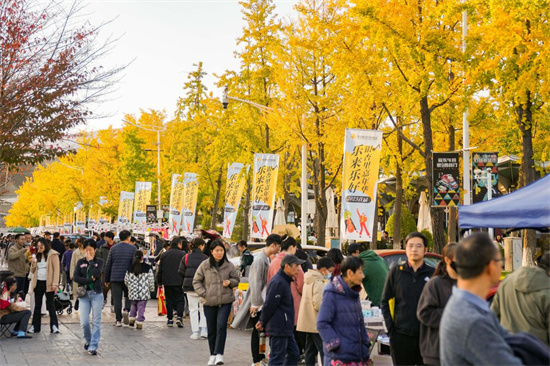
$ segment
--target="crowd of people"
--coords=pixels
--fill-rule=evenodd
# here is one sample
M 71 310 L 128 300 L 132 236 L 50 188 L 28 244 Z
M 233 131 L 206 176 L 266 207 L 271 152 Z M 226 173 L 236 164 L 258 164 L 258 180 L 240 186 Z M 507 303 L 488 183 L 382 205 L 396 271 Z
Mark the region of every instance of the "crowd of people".
M 246 275 L 249 287 L 230 326 L 237 329 L 252 329 L 250 348 L 253 365 L 311 365 L 344 366 L 361 366 L 369 364 L 371 344 L 364 321 L 361 301 L 367 299 L 372 306 L 380 307 L 390 341 L 391 358 L 395 365 L 548 364 L 550 341 L 550 252 L 539 257 L 537 267 L 522 267 L 502 280 L 491 305 L 487 300 L 488 292 L 500 282 L 502 257 L 498 247 L 485 233 L 476 233 L 444 247 L 441 261 L 435 269 L 424 260 L 428 245 L 427 237 L 416 231 L 403 240 L 407 260 L 391 268 L 376 252 L 354 243 L 348 246 L 346 256 L 338 249 L 332 249 L 314 265 L 293 237 L 272 234 L 267 237 L 264 247 L 253 255 L 244 241 L 236 244 L 242 259 L 237 267 L 228 259 L 228 243 L 216 240 L 173 238 L 156 257 L 157 264 L 155 271 L 146 261 L 130 232 L 123 229 L 118 235 L 120 241 L 115 244 L 113 232 L 107 232 L 86 240 L 79 238 L 74 244 L 55 233 L 33 238 L 30 234 L 18 234 L 3 242 L 3 257 L 13 275 L 4 279 L 0 301 L 0 323 L 15 324 L 11 335 L 18 338 L 28 338 L 40 331 L 44 297 L 52 334 L 60 331 L 54 304 L 55 293 L 61 289 L 72 292 L 79 314 L 85 349 L 91 355 L 97 355 L 101 333 L 101 315 L 111 291 L 111 310 L 115 315 L 114 327 L 128 326 L 143 329 L 146 304 L 159 285 L 164 291 L 168 327 L 183 327 L 183 316 L 188 306 L 193 340 L 208 339 L 209 351 L 208 366 L 223 365 L 228 323 L 235 298 L 235 289 Z M 26 304 L 26 293 L 31 294 L 31 304 Z M 265 346 L 266 335 L 269 340 L 269 356 Z

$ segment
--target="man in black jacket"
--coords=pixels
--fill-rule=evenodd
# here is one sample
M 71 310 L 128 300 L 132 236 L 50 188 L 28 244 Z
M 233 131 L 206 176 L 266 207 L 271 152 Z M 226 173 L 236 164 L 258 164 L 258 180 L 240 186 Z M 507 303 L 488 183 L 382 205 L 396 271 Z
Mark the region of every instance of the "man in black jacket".
M 62 258 L 64 251 L 65 253 L 65 248 L 64 244 L 60 239 L 60 233 L 58 232 L 54 232 L 53 235 L 53 239 L 51 244 L 51 248 L 55 250 L 59 253 L 59 257 Z
M 160 262 L 157 277 L 158 286 L 164 286 L 164 290 L 166 299 L 167 317 L 167 326 L 173 327 L 173 320 L 174 306 L 176 309 L 177 315 L 176 323 L 179 328 L 183 328 L 183 315 L 185 303 L 182 285 L 183 285 L 183 276 L 178 271 L 180 264 L 186 253 L 182 249 L 185 238 L 177 237 L 171 240 L 170 248 L 160 256 Z
M 270 281 L 267 288 L 266 298 L 263 306 L 259 321 L 256 325 L 257 329 L 261 330 L 265 329 L 269 335 L 271 352 L 269 361 L 269 365 L 281 366 L 279 365 L 288 366 L 297 365 L 300 352 L 294 336 L 294 324 L 295 314 L 292 293 L 290 287 L 290 283 L 298 273 L 298 266 L 305 262 L 294 255 L 288 254 L 281 260 L 281 269 Z
M 419 340 L 420 324 L 416 315 L 418 303 L 424 286 L 434 273 L 434 268 L 430 267 L 425 263 L 424 258 L 427 249 L 428 241 L 424 235 L 418 232 L 412 232 L 404 240 L 406 248 L 407 262 L 391 269 L 387 276 L 381 302 L 381 307 L 390 339 L 391 354 L 394 365 L 423 365 L 423 359 L 420 352 Z M 394 300 L 394 315 L 391 314 L 390 305 Z

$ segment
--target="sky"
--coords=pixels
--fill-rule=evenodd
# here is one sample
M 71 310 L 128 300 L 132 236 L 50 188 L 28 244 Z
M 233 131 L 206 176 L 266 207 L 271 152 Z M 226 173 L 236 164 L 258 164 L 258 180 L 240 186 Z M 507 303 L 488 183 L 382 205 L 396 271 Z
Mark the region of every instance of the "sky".
M 183 85 L 187 80 L 187 74 L 195 69 L 193 65 L 201 61 L 208 75 L 205 79 L 206 87 L 216 96 L 221 97 L 222 91 L 216 88 L 214 74 L 221 75 L 226 70 L 237 70 L 240 64 L 233 54 L 237 49 L 236 40 L 242 33 L 242 29 L 245 25 L 238 0 L 199 0 L 145 1 L 87 0 L 85 10 L 91 23 L 95 25 L 111 21 L 99 32 L 103 40 L 110 36 L 116 38 L 120 37 L 109 56 L 105 57 L 102 64 L 106 69 L 130 63 L 123 72 L 121 82 L 116 85 L 115 91 L 108 101 L 94 107 L 94 114 L 105 117 L 90 119 L 82 129 L 91 130 L 103 129 L 109 126 L 120 127 L 125 114 L 139 115 L 141 109 L 165 110 L 169 121 L 173 116 L 178 98 L 183 95 Z M 295 17 L 293 7 L 298 0 L 275 0 L 276 9 L 275 13 L 285 18 Z

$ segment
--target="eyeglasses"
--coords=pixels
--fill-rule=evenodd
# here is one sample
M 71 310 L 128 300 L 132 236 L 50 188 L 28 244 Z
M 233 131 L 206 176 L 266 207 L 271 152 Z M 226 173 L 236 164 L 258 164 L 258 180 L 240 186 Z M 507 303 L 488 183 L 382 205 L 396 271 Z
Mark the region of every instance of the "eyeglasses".
M 421 244 L 407 244 L 407 246 L 406 247 L 410 249 L 415 248 L 420 249 L 425 245 Z

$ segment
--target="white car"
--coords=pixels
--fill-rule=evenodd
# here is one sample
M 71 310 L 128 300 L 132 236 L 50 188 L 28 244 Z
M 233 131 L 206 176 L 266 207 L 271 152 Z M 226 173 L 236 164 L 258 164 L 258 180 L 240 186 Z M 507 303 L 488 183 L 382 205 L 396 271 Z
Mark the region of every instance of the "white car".
M 329 248 L 318 246 L 306 245 L 302 246 L 302 250 L 304 250 L 308 256 L 314 267 L 319 258 L 324 257 L 329 250 Z M 229 261 L 235 265 L 235 267 L 240 267 L 241 258 L 240 256 L 236 256 L 229 259 Z M 263 249 L 256 249 L 251 252 L 254 257 Z

